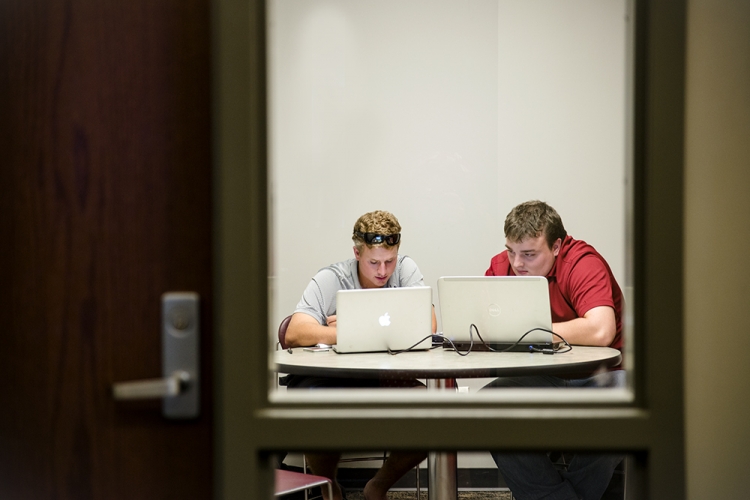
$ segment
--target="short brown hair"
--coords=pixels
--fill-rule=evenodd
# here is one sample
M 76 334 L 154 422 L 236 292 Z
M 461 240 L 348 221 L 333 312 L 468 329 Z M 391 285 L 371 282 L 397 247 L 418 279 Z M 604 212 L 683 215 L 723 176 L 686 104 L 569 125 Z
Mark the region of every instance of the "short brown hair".
M 401 227 L 397 219 L 394 215 L 387 211 L 377 210 L 378 211 L 369 212 L 361 216 L 354 224 L 352 240 L 353 240 L 357 249 L 361 251 L 363 246 L 370 248 L 386 245 L 384 243 L 372 244 L 368 244 L 360 237 L 356 235 L 357 232 L 364 233 L 375 233 L 385 235 L 400 234 Z M 396 249 L 400 246 L 400 242 L 395 245 Z
M 534 200 L 517 205 L 508 215 L 505 220 L 504 229 L 505 237 L 512 242 L 519 242 L 528 238 L 536 238 L 543 234 L 550 249 L 551 249 L 557 239 L 564 239 L 567 235 L 560 216 L 555 210 L 545 202 Z

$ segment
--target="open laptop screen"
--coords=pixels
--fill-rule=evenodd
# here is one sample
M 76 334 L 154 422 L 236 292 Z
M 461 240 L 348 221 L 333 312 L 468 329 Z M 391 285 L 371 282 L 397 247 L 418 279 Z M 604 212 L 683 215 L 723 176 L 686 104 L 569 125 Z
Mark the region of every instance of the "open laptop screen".
M 442 330 L 445 337 L 455 342 L 468 342 L 471 338 L 470 330 L 473 323 L 485 342 L 491 344 L 510 345 L 518 341 L 525 334 L 536 327 L 551 330 L 551 313 L 547 279 L 541 276 L 483 277 L 454 276 L 438 278 L 438 287 Z M 537 330 L 527 334 L 520 343 L 526 345 L 542 345 L 546 347 L 553 343 L 552 333 Z M 480 342 L 475 331 L 473 337 L 475 345 Z
M 337 343 L 335 350 L 340 353 L 367 352 L 377 352 L 390 350 L 419 349 L 429 349 L 432 345 L 431 337 L 432 329 L 432 289 L 428 286 L 412 287 L 346 290 L 337 291 Z

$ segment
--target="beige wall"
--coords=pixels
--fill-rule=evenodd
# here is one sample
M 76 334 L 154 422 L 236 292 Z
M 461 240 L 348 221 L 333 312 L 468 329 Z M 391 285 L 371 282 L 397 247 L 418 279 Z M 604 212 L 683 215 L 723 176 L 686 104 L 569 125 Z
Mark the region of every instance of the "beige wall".
M 685 295 L 687 478 L 688 498 L 696 500 L 710 498 L 739 499 L 748 496 L 747 464 L 750 453 L 750 362 L 746 357 L 750 349 L 750 332 L 747 325 L 750 306 L 750 108 L 750 2 L 743 0 L 689 0 L 688 5 L 686 143 L 686 226 Z

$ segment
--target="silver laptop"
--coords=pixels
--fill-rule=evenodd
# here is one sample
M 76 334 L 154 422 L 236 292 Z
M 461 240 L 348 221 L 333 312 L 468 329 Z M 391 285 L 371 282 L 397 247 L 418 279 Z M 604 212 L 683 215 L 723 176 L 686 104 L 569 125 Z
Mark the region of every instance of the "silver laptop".
M 339 353 L 378 352 L 411 349 L 418 350 L 432 348 L 432 289 L 428 286 L 415 287 L 342 290 L 337 292 L 337 310 L 336 314 L 337 342 L 333 349 Z
M 552 329 L 551 313 L 547 278 L 539 276 L 484 277 L 441 277 L 438 281 L 438 291 L 440 302 L 440 313 L 443 335 L 455 343 L 459 349 L 468 347 L 473 337 L 473 349 L 481 350 L 483 346 L 475 331 L 470 332 L 470 326 L 474 324 L 484 342 L 494 349 L 504 350 L 518 343 L 511 351 L 530 351 L 532 347 L 544 349 L 555 348 L 559 343 L 551 333 L 539 330 L 533 331 L 521 339 L 524 334 L 535 328 Z M 447 342 L 444 347 L 451 346 Z

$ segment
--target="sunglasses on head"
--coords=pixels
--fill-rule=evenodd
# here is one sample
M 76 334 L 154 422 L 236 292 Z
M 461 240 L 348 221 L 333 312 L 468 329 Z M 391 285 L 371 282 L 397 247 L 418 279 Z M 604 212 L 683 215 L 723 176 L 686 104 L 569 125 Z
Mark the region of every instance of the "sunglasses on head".
M 386 235 L 375 233 L 366 233 L 355 231 L 354 235 L 364 240 L 368 245 L 379 244 L 385 244 L 389 246 L 394 246 L 398 244 L 400 240 L 400 233 L 394 234 Z

